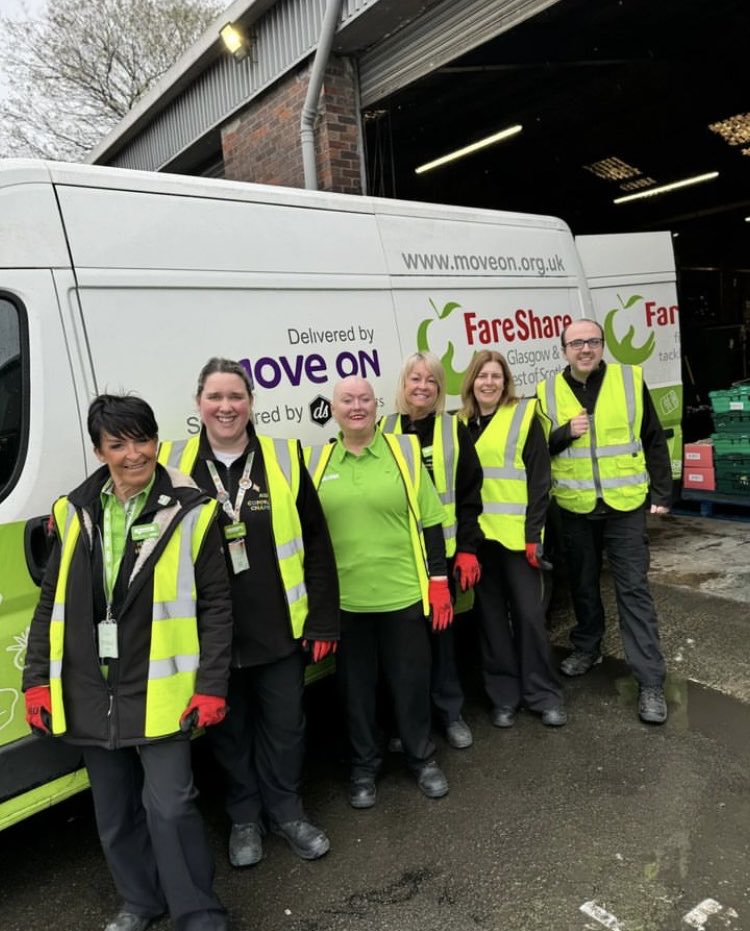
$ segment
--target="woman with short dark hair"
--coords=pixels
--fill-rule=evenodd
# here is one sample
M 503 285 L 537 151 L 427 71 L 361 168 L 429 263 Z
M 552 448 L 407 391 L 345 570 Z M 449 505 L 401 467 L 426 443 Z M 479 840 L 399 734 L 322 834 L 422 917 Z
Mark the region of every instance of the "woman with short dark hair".
M 179 931 L 226 931 L 227 916 L 213 889 L 213 865 L 201 817 L 195 805 L 189 734 L 191 728 L 214 725 L 224 717 L 231 638 L 231 601 L 216 517 L 216 505 L 185 475 L 157 464 L 158 428 L 151 406 L 135 396 L 100 395 L 89 405 L 88 430 L 101 468 L 53 506 L 55 542 L 30 628 L 24 681 L 27 721 L 35 733 L 54 736 L 81 746 L 91 785 L 100 840 L 123 905 L 104 931 L 143 931 L 167 910 Z

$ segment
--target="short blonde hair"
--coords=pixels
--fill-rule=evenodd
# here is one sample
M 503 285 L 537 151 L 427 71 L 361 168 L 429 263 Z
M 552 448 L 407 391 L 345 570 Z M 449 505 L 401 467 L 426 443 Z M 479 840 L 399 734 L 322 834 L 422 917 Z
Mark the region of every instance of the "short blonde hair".
M 438 390 L 434 413 L 441 414 L 445 411 L 446 382 L 445 371 L 438 357 L 432 353 L 427 351 L 410 354 L 403 362 L 399 376 L 395 400 L 396 411 L 400 414 L 408 414 L 408 406 L 406 402 L 405 395 L 407 380 L 413 370 L 420 362 L 424 364 L 430 374 L 435 380 Z
M 504 384 L 503 389 L 498 407 L 511 403 L 516 403 L 515 385 L 513 377 L 505 357 L 497 351 L 483 350 L 475 354 L 464 376 L 461 391 L 462 406 L 459 412 L 459 418 L 470 420 L 481 415 L 473 390 L 474 383 L 484 365 L 490 362 L 496 362 L 502 367 L 504 378 Z

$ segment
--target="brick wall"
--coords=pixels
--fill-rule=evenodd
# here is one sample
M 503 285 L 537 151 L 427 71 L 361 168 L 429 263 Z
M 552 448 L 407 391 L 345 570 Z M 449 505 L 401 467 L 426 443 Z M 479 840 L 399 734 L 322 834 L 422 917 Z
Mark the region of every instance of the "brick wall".
M 226 179 L 297 187 L 304 187 L 304 175 L 299 132 L 302 109 L 307 91 L 310 62 L 296 72 L 285 76 L 222 129 L 222 143 Z M 318 186 L 322 190 L 362 194 L 361 167 L 362 156 L 358 128 L 355 87 L 356 76 L 351 60 L 332 56 L 328 64 L 320 97 L 315 130 L 316 159 L 318 170 Z

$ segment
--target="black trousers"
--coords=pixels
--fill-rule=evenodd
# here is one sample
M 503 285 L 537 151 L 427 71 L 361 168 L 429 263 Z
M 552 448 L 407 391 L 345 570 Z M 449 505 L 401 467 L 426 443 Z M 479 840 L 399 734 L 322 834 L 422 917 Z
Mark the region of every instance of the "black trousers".
M 458 672 L 455 653 L 455 635 L 454 626 L 459 620 L 454 618 L 453 624 L 441 631 L 432 631 L 427 620 L 431 652 L 431 696 L 438 722 L 444 727 L 458 719 L 464 703 L 464 696 Z
M 516 708 L 523 704 L 533 711 L 540 712 L 561 705 L 561 689 L 552 665 L 550 648 L 545 625 L 545 603 L 543 574 L 529 565 L 524 553 L 508 550 L 498 542 L 487 540 L 481 545 L 479 557 L 482 567 L 481 578 L 475 589 L 476 598 L 475 609 L 479 625 L 484 687 L 494 707 L 507 706 Z
M 304 678 L 304 655 L 299 648 L 289 655 L 273 663 L 231 670 L 227 697 L 229 712 L 224 721 L 206 731 L 213 753 L 225 776 L 226 792 L 225 808 L 233 824 L 260 822 L 264 813 L 272 822 L 281 823 L 305 817 L 300 795 L 305 749 L 305 720 L 303 708 Z
M 665 677 L 665 664 L 660 644 L 656 611 L 648 584 L 649 554 L 645 508 L 640 508 L 634 511 L 593 519 L 560 509 L 571 590 L 577 623 L 570 636 L 574 649 L 589 653 L 599 653 L 605 628 L 605 617 L 600 588 L 603 554 L 606 553 L 614 581 L 621 633 L 626 659 L 637 681 L 644 686 L 662 685 Z
M 421 602 L 399 611 L 364 613 L 341 612 L 341 638 L 337 660 L 337 674 L 344 704 L 351 750 L 351 777 L 374 777 L 382 767 L 382 757 L 376 718 L 378 677 L 382 669 L 393 703 L 395 720 L 402 742 L 407 765 L 415 771 L 432 759 L 435 748 L 430 736 L 431 724 L 430 693 L 430 647 Z
M 84 747 L 83 754 L 91 784 L 99 837 L 118 892 L 129 910 L 144 917 L 161 915 L 167 908 L 179 931 L 226 931 L 228 926 L 224 909 L 213 891 L 213 864 L 202 820 L 195 803 L 197 794 L 193 782 L 189 740 L 166 740 L 138 747 L 110 750 L 98 747 Z

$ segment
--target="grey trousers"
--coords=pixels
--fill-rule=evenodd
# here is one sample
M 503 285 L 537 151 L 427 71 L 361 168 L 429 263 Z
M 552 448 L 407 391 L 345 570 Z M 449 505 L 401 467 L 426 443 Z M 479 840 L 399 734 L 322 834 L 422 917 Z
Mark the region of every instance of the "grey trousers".
M 167 908 L 178 931 L 226 931 L 228 926 L 224 909 L 213 891 L 213 864 L 202 819 L 195 803 L 197 794 L 193 782 L 189 740 L 166 740 L 134 748 L 111 750 L 98 747 L 84 747 L 83 753 L 91 784 L 99 836 L 108 865 L 125 908 L 134 913 L 146 917 L 161 915 Z

